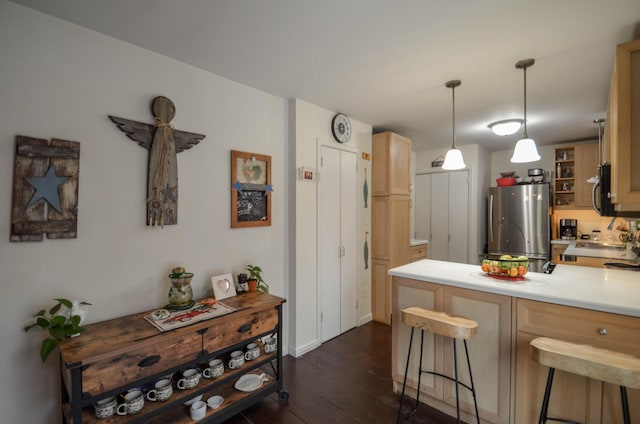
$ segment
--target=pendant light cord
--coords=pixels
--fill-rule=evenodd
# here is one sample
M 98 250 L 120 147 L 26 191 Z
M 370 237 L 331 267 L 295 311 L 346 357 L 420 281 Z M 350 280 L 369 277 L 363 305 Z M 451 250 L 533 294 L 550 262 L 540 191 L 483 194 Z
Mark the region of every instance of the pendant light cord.
M 527 127 L 527 80 L 526 76 L 527 72 L 527 67 L 523 67 L 524 73 L 524 139 L 528 138 Z
M 451 80 L 447 82 L 446 81 L 445 86 L 452 89 L 452 149 L 456 149 L 456 142 L 455 119 L 455 88 L 461 85 L 461 80 Z
M 455 120 L 455 86 L 453 86 L 452 89 L 452 142 L 453 140 L 452 148 L 456 150 L 456 134 L 455 127 L 456 129 Z

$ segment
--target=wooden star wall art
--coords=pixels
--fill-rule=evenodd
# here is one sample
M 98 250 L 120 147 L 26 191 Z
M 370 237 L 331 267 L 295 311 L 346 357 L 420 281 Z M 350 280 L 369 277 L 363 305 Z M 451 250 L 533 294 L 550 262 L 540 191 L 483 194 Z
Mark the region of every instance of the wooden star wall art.
M 170 122 L 174 117 L 176 112 L 174 103 L 168 97 L 158 96 L 152 102 L 151 110 L 154 116 L 154 124 L 149 124 L 109 115 L 110 119 L 132 140 L 137 142 L 140 146 L 150 151 L 148 161 L 148 175 L 146 205 L 146 220 L 148 226 L 177 225 L 178 211 L 178 187 L 177 154 L 194 146 L 207 136 L 205 135 L 176 130 L 171 126 Z
M 42 241 L 45 235 L 50 239 L 77 238 L 78 193 L 79 171 L 80 143 L 72 141 L 56 139 L 48 140 L 17 135 L 14 165 L 10 242 Z

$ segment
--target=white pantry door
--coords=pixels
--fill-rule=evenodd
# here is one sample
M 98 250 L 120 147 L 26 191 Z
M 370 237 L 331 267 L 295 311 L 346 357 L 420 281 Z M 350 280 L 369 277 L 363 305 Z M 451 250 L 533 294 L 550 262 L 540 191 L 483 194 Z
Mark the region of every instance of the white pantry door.
M 321 320 L 321 343 L 331 339 L 357 325 L 357 244 L 356 224 L 357 184 L 357 155 L 353 152 L 322 146 L 318 188 L 318 229 L 319 257 L 318 266 Z

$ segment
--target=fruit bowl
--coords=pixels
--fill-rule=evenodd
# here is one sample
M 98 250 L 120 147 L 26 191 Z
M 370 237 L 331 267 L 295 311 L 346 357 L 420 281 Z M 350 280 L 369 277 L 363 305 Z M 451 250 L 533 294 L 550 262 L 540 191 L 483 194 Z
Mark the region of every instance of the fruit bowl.
M 508 255 L 504 255 L 497 259 L 483 259 L 481 267 L 484 272 L 491 276 L 502 278 L 515 279 L 523 280 L 528 271 L 529 258 L 524 256 L 512 257 Z

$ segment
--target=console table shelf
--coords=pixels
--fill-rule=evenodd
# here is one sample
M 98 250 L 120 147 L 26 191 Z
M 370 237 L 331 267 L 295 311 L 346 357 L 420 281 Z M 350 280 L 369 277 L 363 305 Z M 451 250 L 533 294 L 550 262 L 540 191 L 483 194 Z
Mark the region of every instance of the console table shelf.
M 63 423 L 101 423 L 105 424 L 134 423 L 190 423 L 189 407 L 183 403 L 201 394 L 204 401 L 210 396 L 223 395 L 224 403 L 215 410 L 209 408 L 202 423 L 220 423 L 272 393 L 279 393 L 280 402 L 288 400 L 288 393 L 283 389 L 281 343 L 282 304 L 285 300 L 276 296 L 257 292 L 244 294 L 223 300 L 225 304 L 235 309 L 232 313 L 162 333 L 143 318 L 150 311 L 85 326 L 87 330 L 79 337 L 63 341 L 60 345 L 62 383 Z M 98 400 L 124 393 L 131 388 L 150 387 L 157 380 L 190 367 L 202 370 L 213 357 L 221 358 L 225 363 L 225 371 L 220 377 L 209 379 L 202 377 L 195 389 L 179 390 L 173 378 L 173 394 L 166 402 L 154 402 L 146 400 L 143 409 L 138 414 L 97 419 L 92 405 Z M 230 369 L 226 367 L 231 351 L 242 350 L 249 342 L 258 342 L 261 355 L 238 369 Z M 255 374 L 265 373 L 268 379 L 261 387 L 251 392 L 242 392 L 235 389 L 234 384 L 241 376 L 251 372 Z M 277 352 L 266 353 L 260 339 L 272 335 L 277 336 Z

